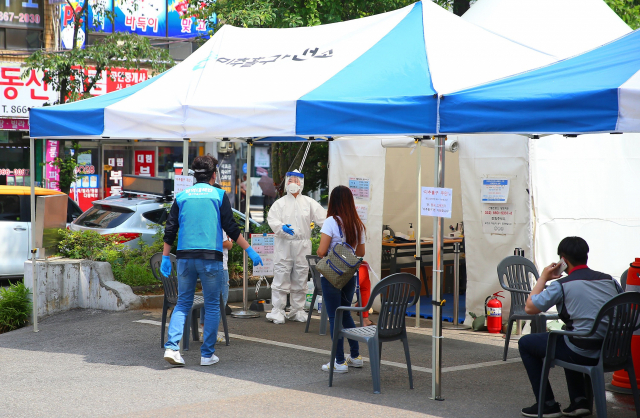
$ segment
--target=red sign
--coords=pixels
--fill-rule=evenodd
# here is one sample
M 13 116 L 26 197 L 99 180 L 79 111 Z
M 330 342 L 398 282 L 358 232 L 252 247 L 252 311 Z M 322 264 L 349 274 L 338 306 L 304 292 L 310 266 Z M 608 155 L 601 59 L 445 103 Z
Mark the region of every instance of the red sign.
M 29 131 L 29 126 L 28 119 L 15 119 L 11 118 L 9 119 L 0 119 L 0 124 L 1 122 L 0 129 L 2 130 L 25 131 Z
M 102 75 L 99 81 L 93 87 L 90 92 L 91 96 L 96 96 L 120 90 L 147 80 L 148 78 L 148 70 L 144 69 L 135 69 L 113 68 L 109 70 L 102 71 Z M 94 66 L 89 66 L 84 69 L 85 76 L 93 76 L 96 74 L 96 70 Z M 81 67 L 76 66 L 71 68 L 78 69 Z
M 92 206 L 92 202 L 99 199 L 99 188 L 72 188 L 70 191 L 70 195 L 72 199 L 76 201 L 83 212 L 91 208 Z M 76 200 L 75 193 L 76 189 L 78 193 L 78 197 Z
M 137 149 L 134 153 L 134 175 L 148 176 L 155 177 L 155 151 L 138 151 Z

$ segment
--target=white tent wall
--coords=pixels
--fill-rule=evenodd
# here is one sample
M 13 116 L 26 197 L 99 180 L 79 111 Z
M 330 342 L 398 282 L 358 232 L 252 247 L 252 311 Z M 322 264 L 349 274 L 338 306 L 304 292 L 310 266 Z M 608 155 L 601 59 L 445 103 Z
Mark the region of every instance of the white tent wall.
M 365 246 L 366 250 L 364 260 L 368 262 L 377 277 L 380 277 L 381 269 L 381 259 L 383 212 L 383 203 L 385 199 L 384 179 L 385 175 L 385 158 L 386 150 L 380 145 L 380 141 L 370 138 L 370 140 L 362 140 L 332 141 L 329 146 L 329 192 L 338 185 L 349 185 L 349 177 L 369 178 L 370 182 L 370 200 L 355 199 L 356 205 L 367 205 L 366 238 Z M 374 286 L 378 281 L 374 275 L 370 275 L 371 285 Z M 379 309 L 379 306 L 374 305 L 374 309 Z
M 417 204 L 416 199 L 416 167 L 417 161 L 416 150 L 411 153 L 412 149 L 406 148 L 388 148 L 386 153 L 384 186 L 385 192 L 383 224 L 388 224 L 396 232 L 406 233 L 411 222 L 416 229 Z M 446 152 L 445 159 L 445 187 L 453 189 L 452 219 L 445 219 L 445 235 L 449 232 L 448 225 L 454 225 L 463 220 L 460 182 L 459 153 Z M 420 147 L 422 153 L 421 157 L 422 165 L 422 187 L 434 187 L 434 148 Z M 433 233 L 433 218 L 423 217 L 420 237 L 431 237 Z
M 497 266 L 502 259 L 513 254 L 514 248 L 522 248 L 527 258 L 531 258 L 531 237 L 529 186 L 529 154 L 527 137 L 516 135 L 473 135 L 471 136 L 458 136 L 460 147 L 459 163 L 465 238 L 465 251 L 467 275 L 466 313 L 473 312 L 479 315 L 484 314 L 484 301 L 487 296 L 501 290 L 497 275 Z M 514 235 L 483 234 L 481 191 L 482 180 L 490 177 L 501 177 L 510 179 L 510 185 L 508 203 L 514 204 Z M 509 317 L 510 295 L 503 291 L 503 318 Z M 465 324 L 470 325 L 473 319 L 466 315 Z
M 556 135 L 530 140 L 530 157 L 533 199 L 535 260 L 538 269 L 558 260 L 557 247 L 560 240 L 567 236 L 579 236 L 585 239 L 590 246 L 589 263 L 590 268 L 607 273 L 618 279 L 636 257 L 640 257 L 640 196 L 637 192 L 637 180 L 640 176 L 640 134 L 611 135 L 606 133 L 566 138 Z

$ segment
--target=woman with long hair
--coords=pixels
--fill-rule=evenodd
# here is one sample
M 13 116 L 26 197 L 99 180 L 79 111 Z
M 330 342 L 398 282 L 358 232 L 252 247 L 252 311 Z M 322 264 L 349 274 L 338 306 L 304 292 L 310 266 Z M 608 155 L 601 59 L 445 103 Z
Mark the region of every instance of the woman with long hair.
M 365 234 L 366 228 L 357 213 L 353 196 L 349 188 L 341 185 L 334 188 L 330 196 L 326 220 L 321 228 L 321 238 L 317 255 L 323 258 L 338 243 L 345 242 L 355 249 L 357 257 L 363 257 L 365 253 Z M 351 306 L 356 286 L 356 280 L 355 276 L 341 289 L 336 289 L 325 277 L 321 278 L 323 304 L 328 314 L 332 339 L 336 310 L 339 306 Z M 338 343 L 338 345 L 334 367 L 334 373 L 348 373 L 348 367 L 362 367 L 363 361 L 359 353 L 359 345 L 357 341 L 349 340 L 350 355 L 344 356 L 343 338 Z M 343 328 L 354 328 L 355 324 L 350 312 L 345 312 L 343 316 Z M 322 366 L 322 370 L 329 371 L 332 365 L 328 363 Z

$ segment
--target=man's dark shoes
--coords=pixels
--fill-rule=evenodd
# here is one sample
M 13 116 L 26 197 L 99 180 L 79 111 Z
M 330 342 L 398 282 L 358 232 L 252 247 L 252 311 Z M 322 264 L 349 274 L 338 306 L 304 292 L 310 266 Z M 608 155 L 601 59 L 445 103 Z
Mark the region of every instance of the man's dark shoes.
M 545 405 L 543 411 L 543 418 L 559 418 L 563 416 L 563 414 L 560 409 L 560 403 L 556 403 L 551 406 Z M 530 407 L 524 408 L 521 411 L 522 415 L 526 417 L 534 417 L 532 418 L 538 417 L 538 405 L 537 403 Z
M 562 411 L 563 415 L 571 417 L 575 417 L 586 416 L 591 415 L 590 406 L 587 400 L 584 398 L 577 402 L 572 402 L 567 408 Z

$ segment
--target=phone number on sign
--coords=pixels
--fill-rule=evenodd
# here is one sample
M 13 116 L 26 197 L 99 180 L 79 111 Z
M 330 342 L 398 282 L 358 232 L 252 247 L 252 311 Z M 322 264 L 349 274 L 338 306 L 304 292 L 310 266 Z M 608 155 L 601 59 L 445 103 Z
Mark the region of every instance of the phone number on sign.
M 9 169 L 0 169 L 0 176 L 28 176 L 29 174 L 29 169 L 17 169 L 13 170 Z
M 30 107 L 26 106 L 16 106 L 2 105 L 2 113 L 19 114 L 28 114 L 29 110 Z
M 16 15 L 12 12 L 0 12 L 0 21 L 13 21 L 18 18 L 19 23 L 34 23 L 39 24 L 41 19 L 38 14 L 20 13 Z

